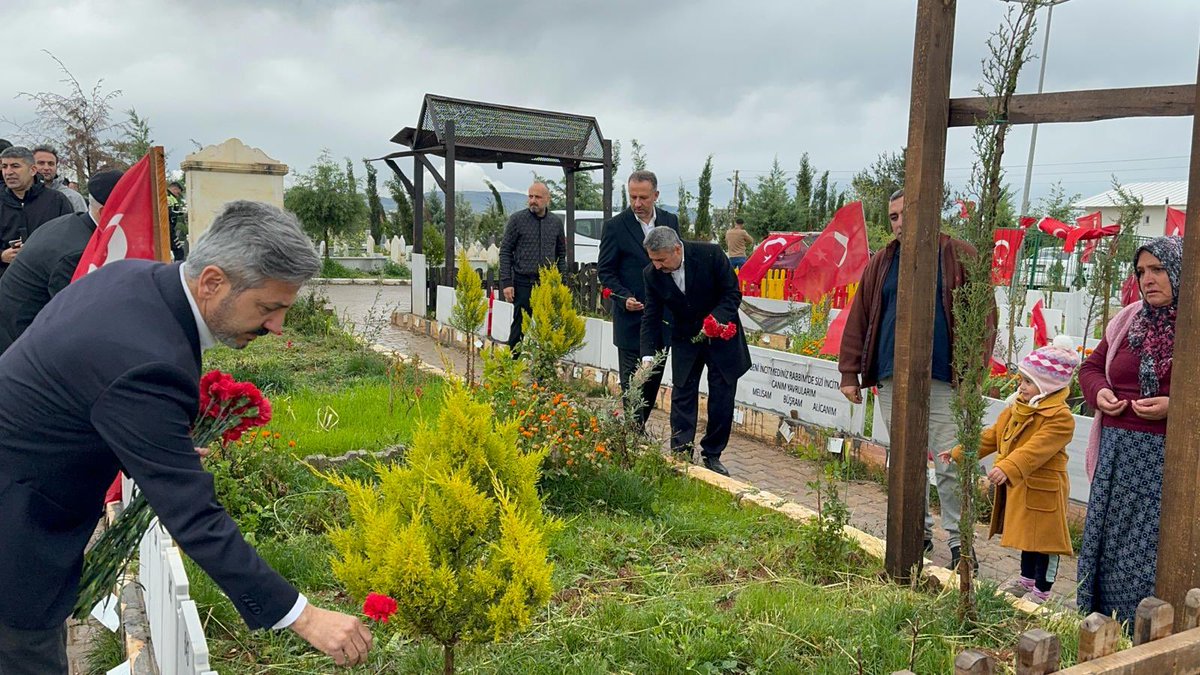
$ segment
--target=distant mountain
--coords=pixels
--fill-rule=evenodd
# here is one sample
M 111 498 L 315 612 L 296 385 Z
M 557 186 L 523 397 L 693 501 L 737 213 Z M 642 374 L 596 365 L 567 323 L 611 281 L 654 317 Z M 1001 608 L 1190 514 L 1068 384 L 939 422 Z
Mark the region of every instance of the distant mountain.
M 482 213 L 492 206 L 494 199 L 491 191 L 459 191 L 466 199 L 475 213 Z M 525 194 L 514 192 L 501 192 L 501 198 L 507 214 L 526 207 L 527 203 L 527 198 Z M 395 202 L 389 197 L 381 195 L 380 199 L 385 211 L 394 211 L 396 207 Z
M 493 197 L 490 191 L 459 191 L 465 197 L 475 213 L 481 213 L 490 208 L 493 202 Z M 506 213 L 510 214 L 527 206 L 527 198 L 525 194 L 516 192 L 500 192 Z M 395 202 L 389 197 L 381 195 L 380 199 L 385 211 L 392 212 L 396 207 Z M 660 202 L 656 206 L 666 211 L 676 214 L 679 208 L 675 205 L 671 205 Z M 695 213 L 694 208 L 688 211 L 694 221 Z M 620 212 L 619 203 L 613 213 Z

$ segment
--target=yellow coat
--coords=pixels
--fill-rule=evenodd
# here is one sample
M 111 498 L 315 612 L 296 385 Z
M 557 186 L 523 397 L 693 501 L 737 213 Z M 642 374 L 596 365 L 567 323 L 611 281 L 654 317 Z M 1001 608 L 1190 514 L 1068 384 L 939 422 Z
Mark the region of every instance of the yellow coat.
M 1067 470 L 1066 446 L 1072 440 L 1075 422 L 1065 401 L 1069 390 L 1064 389 L 1045 398 L 1034 408 L 1020 402 L 1013 403 L 1001 413 L 996 423 L 982 433 L 979 458 L 998 453 L 994 466 L 1002 470 L 1009 481 L 996 489 L 988 538 L 1001 533 L 1001 545 L 1023 551 L 1073 555 L 1073 550 L 1067 524 L 1067 503 L 1070 485 Z M 953 450 L 955 460 L 961 460 L 962 452 L 960 447 Z

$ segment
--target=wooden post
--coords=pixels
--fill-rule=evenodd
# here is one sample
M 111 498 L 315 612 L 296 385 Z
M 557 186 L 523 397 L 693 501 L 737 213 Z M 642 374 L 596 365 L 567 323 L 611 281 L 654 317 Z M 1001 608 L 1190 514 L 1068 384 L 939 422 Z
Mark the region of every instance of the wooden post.
M 1078 653 L 1078 662 L 1082 663 L 1115 653 L 1121 630 L 1120 624 L 1110 617 L 1093 611 L 1082 623 L 1080 629 Z
M 1200 589 L 1194 588 L 1188 591 L 1185 597 L 1183 616 L 1183 620 L 1181 630 L 1189 630 L 1200 626 Z
M 956 6 L 955 0 L 919 0 L 914 53 L 905 188 L 905 203 L 897 298 L 898 311 L 895 330 L 894 378 L 885 569 L 894 578 L 906 582 L 921 560 L 925 506 L 929 400 L 936 285 L 938 266 L 927 263 L 938 259 L 941 204 L 949 107 L 949 91 Z
M 606 221 L 612 218 L 613 212 L 613 182 L 614 178 L 613 165 L 613 145 L 611 140 L 607 139 L 603 141 L 603 154 L 604 160 L 602 194 L 604 219 Z
M 1133 636 L 1133 644 L 1136 646 L 1160 639 L 1171 635 L 1174 623 L 1174 614 L 1173 607 L 1168 603 L 1156 597 L 1147 597 L 1140 602 L 1135 613 L 1135 622 Z
M 425 168 L 419 155 L 414 155 L 413 200 L 413 254 L 424 254 L 424 180 Z
M 1020 637 L 1017 649 L 1015 675 L 1046 675 L 1058 670 L 1061 652 L 1061 644 L 1058 636 L 1041 629 L 1034 629 L 1023 633 Z
M 165 159 L 163 146 L 152 146 L 148 154 L 153 204 L 152 210 L 154 233 L 154 249 L 155 259 L 162 262 L 171 262 L 172 258 L 165 172 Z
M 1200 380 L 1200 236 L 1185 237 L 1172 370 L 1172 380 L 1183 384 L 1182 389 L 1174 391 L 1168 416 L 1157 564 L 1156 596 L 1179 607 L 1185 606 L 1185 596 L 1189 590 L 1200 585 L 1200 507 L 1195 494 L 1196 477 L 1200 472 L 1200 427 L 1194 423 L 1200 416 L 1200 396 L 1195 395 L 1194 384 Z M 1200 125 L 1193 116 L 1192 143 L 1186 220 L 1193 233 L 1200 233 Z M 1197 103 L 1200 103 L 1200 86 L 1196 86 Z M 1188 612 L 1180 612 L 1179 621 L 1183 621 Z
M 575 260 L 574 249 L 576 232 L 575 231 L 575 213 L 576 179 L 574 168 L 569 165 L 564 165 L 565 182 L 566 216 L 565 222 L 566 256 L 567 266 L 570 270 Z
M 445 265 L 449 281 L 447 285 L 454 286 L 455 268 L 457 264 L 455 245 L 455 220 L 456 214 L 455 157 L 456 153 L 455 142 L 455 124 L 453 120 L 446 120 L 443 135 L 443 140 L 445 147 L 445 165 L 443 170 L 445 185 L 444 191 L 445 195 Z
M 956 657 L 954 664 L 954 675 L 994 675 L 996 669 L 994 661 L 991 656 L 976 650 L 965 650 Z

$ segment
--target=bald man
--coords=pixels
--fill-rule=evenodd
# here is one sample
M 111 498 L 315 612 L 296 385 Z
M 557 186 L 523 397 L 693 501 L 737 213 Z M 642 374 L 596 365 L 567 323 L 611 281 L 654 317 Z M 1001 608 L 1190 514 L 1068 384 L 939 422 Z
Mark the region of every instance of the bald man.
M 530 298 L 533 286 L 538 282 L 540 268 L 556 264 L 561 274 L 566 275 L 566 244 L 562 220 L 548 210 L 550 195 L 546 185 L 536 181 L 528 189 L 528 208 L 513 214 L 507 222 L 500 248 L 500 277 L 503 299 L 514 304 L 514 314 L 508 341 L 509 346 L 516 351 L 523 336 L 522 325 L 523 314 L 531 314 Z

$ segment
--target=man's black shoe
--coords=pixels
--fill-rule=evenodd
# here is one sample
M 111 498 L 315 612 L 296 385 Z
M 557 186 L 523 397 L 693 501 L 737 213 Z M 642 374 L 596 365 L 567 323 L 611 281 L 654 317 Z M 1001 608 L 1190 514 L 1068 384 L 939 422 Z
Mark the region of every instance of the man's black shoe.
M 951 555 L 950 570 L 956 572 L 958 571 L 958 565 L 961 555 L 959 546 L 954 546 L 950 548 Z M 973 562 L 973 568 L 975 573 L 978 573 L 979 569 L 978 555 L 977 552 Z
M 718 458 L 703 457 L 703 466 L 709 470 L 724 476 L 730 476 L 729 472 L 723 465 Z

